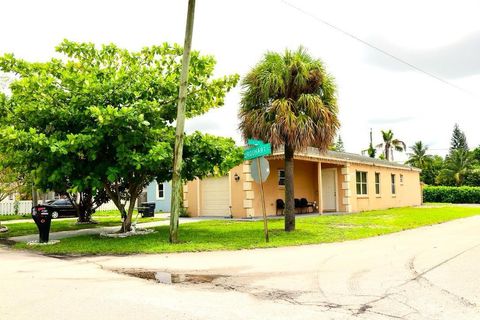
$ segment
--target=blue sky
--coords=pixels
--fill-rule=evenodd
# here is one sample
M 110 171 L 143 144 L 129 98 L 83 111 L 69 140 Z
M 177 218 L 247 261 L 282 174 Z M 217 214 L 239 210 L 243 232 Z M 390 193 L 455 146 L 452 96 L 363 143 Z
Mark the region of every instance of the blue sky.
M 478 120 L 480 67 L 480 25 L 478 21 L 479 3 L 475 1 L 349 1 L 267 0 L 263 1 L 197 0 L 197 9 L 194 28 L 193 47 L 206 54 L 213 54 L 218 62 L 217 75 L 233 73 L 245 75 L 267 50 L 281 50 L 304 45 L 312 55 L 323 59 L 329 72 L 335 76 L 338 86 L 341 132 L 347 151 L 358 152 L 368 146 L 369 128 L 373 129 L 375 143 L 380 143 L 380 129 L 392 129 L 397 137 L 411 145 L 420 139 L 429 145 L 433 153 L 444 154 L 448 148 L 452 129 L 456 121 L 465 132 L 470 146 L 474 147 L 480 144 Z M 15 0 L 2 2 L 0 54 L 11 51 L 17 56 L 32 60 L 45 60 L 54 54 L 54 47 L 64 38 L 101 44 L 112 42 L 133 50 L 167 41 L 183 43 L 187 1 L 54 1 L 50 0 L 40 1 Z M 231 136 L 241 144 L 237 116 L 240 87 L 228 94 L 225 107 L 187 121 L 187 130 L 201 130 L 220 135 Z M 413 69 L 323 24 L 318 20 L 323 20 L 408 62 L 443 81 Z M 399 154 L 396 159 L 405 158 Z

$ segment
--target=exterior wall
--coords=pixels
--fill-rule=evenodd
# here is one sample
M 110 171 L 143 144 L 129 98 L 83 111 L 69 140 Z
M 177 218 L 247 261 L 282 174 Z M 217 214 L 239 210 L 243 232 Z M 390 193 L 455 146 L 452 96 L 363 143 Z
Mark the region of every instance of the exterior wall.
M 321 169 L 336 168 L 337 174 L 337 212 L 351 212 L 382 209 L 396 207 L 421 205 L 421 189 L 418 171 L 406 169 L 385 167 L 351 163 L 330 163 L 326 162 L 301 160 L 296 159 L 294 163 L 294 175 L 295 198 L 305 198 L 310 202 L 317 201 L 320 211 L 322 207 L 321 198 Z M 230 202 L 232 217 L 237 218 L 262 217 L 260 185 L 253 181 L 251 174 L 251 161 L 245 161 L 244 163 L 232 169 L 229 174 L 229 189 L 224 191 L 230 193 Z M 285 190 L 283 186 L 278 185 L 279 176 L 278 171 L 284 168 L 284 160 L 270 159 L 270 174 L 264 184 L 265 202 L 267 215 L 276 215 L 276 199 L 284 199 Z M 184 189 L 184 204 L 190 216 L 200 216 L 202 183 L 199 179 L 188 182 Z M 356 195 L 356 171 L 367 171 L 367 195 Z M 375 195 L 375 172 L 380 172 L 380 195 Z M 396 195 L 391 195 L 391 174 L 396 174 Z M 403 183 L 400 183 L 400 174 L 403 174 Z
M 254 200 L 255 195 L 252 190 L 253 184 L 256 182 L 253 182 L 250 173 L 250 162 L 246 160 L 246 162 L 234 168 L 230 172 L 230 183 L 231 195 L 230 199 L 232 216 L 235 218 L 243 218 L 253 214 L 253 210 L 250 205 L 248 201 L 244 204 L 244 200 Z
M 384 209 L 395 207 L 399 207 L 421 205 L 421 188 L 418 171 L 364 165 L 352 164 L 350 167 L 350 186 L 353 211 L 360 211 Z M 367 172 L 367 195 L 357 195 L 356 188 L 356 171 L 363 171 Z M 376 196 L 375 189 L 375 172 L 380 172 L 380 194 Z M 391 191 L 391 174 L 396 174 L 396 193 L 394 196 Z M 400 183 L 400 175 L 403 175 L 403 183 Z
M 306 198 L 309 202 L 318 201 L 319 195 L 319 191 L 317 170 L 318 162 L 310 161 L 294 160 L 294 190 L 295 198 Z M 264 184 L 264 188 L 266 211 L 267 215 L 276 215 L 276 199 L 280 199 L 285 200 L 285 187 L 278 185 L 278 172 L 280 169 L 284 169 L 284 160 L 269 160 L 270 168 L 270 174 Z M 260 189 L 260 185 L 254 182 L 253 183 L 253 189 L 255 197 L 253 206 L 256 218 L 262 216 L 262 211 Z
M 196 179 L 188 182 L 184 187 L 184 206 L 187 211 L 188 215 L 192 217 L 196 217 L 200 215 L 200 203 L 201 199 L 200 194 L 200 179 Z
M 155 212 L 170 212 L 171 200 L 171 182 L 164 182 L 164 197 L 159 199 L 158 194 L 158 186 L 157 181 L 152 181 L 147 187 L 147 202 L 155 202 Z

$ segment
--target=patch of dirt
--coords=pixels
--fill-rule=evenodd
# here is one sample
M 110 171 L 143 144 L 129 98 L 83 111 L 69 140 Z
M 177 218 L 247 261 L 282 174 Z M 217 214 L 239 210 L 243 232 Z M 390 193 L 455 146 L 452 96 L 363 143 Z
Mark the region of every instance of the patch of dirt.
M 12 240 L 6 239 L 0 239 L 0 243 L 1 245 L 12 246 L 16 244 L 16 242 Z

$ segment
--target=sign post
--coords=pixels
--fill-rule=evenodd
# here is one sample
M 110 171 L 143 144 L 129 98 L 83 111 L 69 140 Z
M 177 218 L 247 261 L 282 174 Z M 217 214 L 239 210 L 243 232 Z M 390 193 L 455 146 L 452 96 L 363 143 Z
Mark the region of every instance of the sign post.
M 266 242 L 269 242 L 269 236 L 267 219 L 266 212 L 264 192 L 263 183 L 267 178 L 270 171 L 268 161 L 262 156 L 271 154 L 271 147 L 270 143 L 265 143 L 259 140 L 249 139 L 248 142 L 249 145 L 254 146 L 252 148 L 245 150 L 244 159 L 247 160 L 251 160 L 256 159 L 256 161 L 252 163 L 252 176 L 255 181 L 260 184 L 262 209 L 264 224 L 264 230 L 265 238 Z

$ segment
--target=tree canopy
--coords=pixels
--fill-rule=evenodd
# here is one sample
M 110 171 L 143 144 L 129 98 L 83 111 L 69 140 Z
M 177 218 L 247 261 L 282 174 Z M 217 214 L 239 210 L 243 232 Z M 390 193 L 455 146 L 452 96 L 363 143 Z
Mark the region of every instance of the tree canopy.
M 0 131 L 3 150 L 11 155 L 11 165 L 20 166 L 33 173 L 36 185 L 42 189 L 79 191 L 104 189 L 120 210 L 125 221 L 124 227 L 128 230 L 136 198 L 151 180 L 168 181 L 171 177 L 172 153 L 175 134 L 173 124 L 176 113 L 182 50 L 180 46 L 167 44 L 145 48 L 137 52 L 131 52 L 111 44 L 96 48 L 92 43 L 77 43 L 65 40 L 55 49 L 64 57 L 44 62 L 27 62 L 8 54 L 0 58 L 0 70 L 16 74 L 19 78 L 10 84 L 12 95 L 4 99 L 1 112 L 6 113 L 6 120 Z M 186 117 L 201 115 L 210 109 L 223 105 L 225 94 L 238 82 L 238 75 L 213 78 L 215 59 L 211 56 L 203 56 L 194 50 L 191 55 Z M 192 155 L 186 159 L 184 174 L 186 178 L 211 174 L 225 170 L 240 160 L 236 158 L 240 153 L 232 140 L 194 133 L 185 145 L 185 154 L 192 154 L 199 150 L 214 152 L 216 156 L 199 158 Z M 128 210 L 124 208 L 129 201 Z

